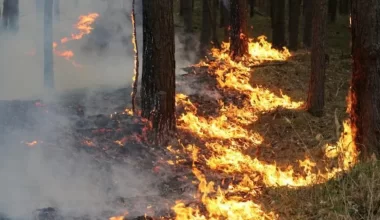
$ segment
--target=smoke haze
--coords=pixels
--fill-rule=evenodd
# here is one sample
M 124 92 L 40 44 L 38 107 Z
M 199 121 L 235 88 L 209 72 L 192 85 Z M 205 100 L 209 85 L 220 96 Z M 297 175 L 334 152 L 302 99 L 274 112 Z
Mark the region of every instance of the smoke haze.
M 98 162 L 86 152 L 73 151 L 74 139 L 69 136 L 61 136 L 64 132 L 72 133 L 70 121 L 66 116 L 50 113 L 48 117 L 33 112 L 28 115 L 37 121 L 32 127 L 13 130 L 9 133 L 0 133 L 0 212 L 16 219 L 31 219 L 32 213 L 38 208 L 56 207 L 67 213 L 80 215 L 84 214 L 96 216 L 104 210 L 113 209 L 108 202 L 118 196 L 128 197 L 157 194 L 157 190 L 152 185 L 154 179 L 149 172 L 142 172 L 123 165 Z M 60 21 L 54 21 L 54 41 L 58 42 L 62 37 L 70 37 L 75 31 L 74 25 L 79 16 L 94 12 L 99 13 L 100 17 L 95 23 L 94 33 L 77 40 L 66 43 L 63 48 L 74 51 L 73 60 L 83 67 L 77 67 L 62 57 L 54 56 L 54 66 L 56 91 L 68 93 L 80 89 L 87 89 L 87 100 L 91 100 L 96 95 L 94 91 L 101 89 L 127 87 L 132 84 L 133 64 L 133 51 L 130 36 L 132 32 L 129 15 L 131 1 L 113 1 L 113 5 L 107 5 L 107 1 L 95 0 L 80 0 L 76 6 L 75 0 L 60 0 Z M 0 100 L 15 100 L 38 99 L 45 96 L 43 86 L 42 24 L 36 22 L 37 18 L 35 0 L 20 0 L 20 22 L 18 34 L 2 32 L 0 36 L 0 63 L 2 70 L 0 74 Z M 45 143 L 43 148 L 39 146 L 29 147 L 20 143 L 34 140 L 43 140 Z M 137 30 L 141 62 L 142 48 L 142 31 L 140 25 Z M 192 61 L 183 61 L 177 56 L 176 62 L 178 71 L 180 67 L 188 65 Z M 107 108 L 108 103 L 100 102 L 92 110 Z M 106 50 L 95 49 L 94 43 L 107 44 Z M 60 103 L 59 96 L 48 94 L 49 99 Z M 0 132 L 10 125 L 0 121 Z M 183 48 L 176 37 L 177 52 Z M 14 115 L 14 121 L 25 120 Z M 141 25 L 141 14 L 136 17 Z M 112 210 L 116 212 L 124 210 Z M 49 140 L 54 144 L 50 145 Z

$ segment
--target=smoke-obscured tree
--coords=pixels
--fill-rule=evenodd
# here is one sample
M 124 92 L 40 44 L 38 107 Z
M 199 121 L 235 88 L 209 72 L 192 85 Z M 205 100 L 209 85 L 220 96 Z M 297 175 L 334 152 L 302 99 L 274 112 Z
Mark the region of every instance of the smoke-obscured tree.
M 229 42 L 229 36 L 230 38 L 229 33 L 230 27 L 230 13 L 228 8 L 227 5 L 226 6 L 222 0 L 220 3 L 220 27 L 224 29 L 224 36 L 223 41 L 228 42 Z
M 311 47 L 312 39 L 311 35 L 312 33 L 312 21 L 313 17 L 312 16 L 313 10 L 313 6 L 312 1 L 314 0 L 304 0 L 303 2 L 303 6 L 304 24 L 303 43 L 306 48 L 310 48 Z
M 157 141 L 161 143 L 163 136 L 169 132 L 175 130 L 175 62 L 174 51 L 175 53 L 174 36 L 173 0 L 143 0 L 143 66 L 141 90 L 141 99 L 142 117 L 149 118 L 158 137 Z
M 299 24 L 301 8 L 301 1 L 303 0 L 289 0 L 289 29 L 288 27 L 289 33 L 289 49 L 295 51 L 298 49 Z
M 340 0 L 339 3 L 339 13 L 342 15 L 348 15 L 349 13 L 349 0 Z
M 337 12 L 338 0 L 329 0 L 328 3 L 328 9 L 329 21 L 332 23 L 336 21 Z
M 54 82 L 53 61 L 53 0 L 45 0 L 44 5 L 44 38 L 43 36 L 44 42 L 44 84 L 46 88 L 54 88 Z
M 190 0 L 184 0 L 186 1 L 181 1 L 181 11 L 184 24 L 185 42 L 184 48 L 185 52 L 185 55 L 188 60 L 189 57 L 189 51 L 193 50 L 194 48 L 193 35 L 192 37 L 193 31 L 193 16 L 192 1 Z
M 272 17 L 273 21 L 272 36 L 272 41 L 273 47 L 277 49 L 282 49 L 285 45 L 286 47 L 285 34 L 285 0 L 277 0 L 273 1 L 273 13 Z
M 249 0 L 250 12 L 250 17 L 254 17 L 255 13 L 256 0 Z
M 247 25 L 248 13 L 247 0 L 236 0 L 234 1 L 230 0 L 230 20 L 231 24 L 230 37 L 230 55 L 232 59 L 236 59 L 243 56 L 248 54 L 248 36 Z
M 200 38 L 200 57 L 202 57 L 206 55 L 208 49 L 210 44 L 211 34 L 211 19 L 210 14 L 211 14 L 209 6 L 209 0 L 202 0 L 202 22 Z
M 54 17 L 58 22 L 60 19 L 60 0 L 54 0 Z
M 380 28 L 380 2 L 376 0 L 352 0 L 352 44 L 353 66 L 353 71 L 351 89 L 351 119 L 352 125 L 356 128 L 355 141 L 360 149 L 362 158 L 365 159 L 374 154 L 379 158 L 380 154 L 380 64 L 380 39 L 378 31 Z
M 307 109 L 312 115 L 317 116 L 322 116 L 323 113 L 325 92 L 325 79 L 326 65 L 327 65 L 325 57 L 326 55 L 326 46 L 327 24 L 327 16 L 328 0 L 313 0 L 313 8 L 312 35 L 311 62 L 311 73 L 308 96 L 307 103 Z
M 3 11 L 2 15 L 3 25 L 4 29 L 8 29 L 13 31 L 17 31 L 18 30 L 19 22 L 19 0 L 4 0 L 3 3 Z

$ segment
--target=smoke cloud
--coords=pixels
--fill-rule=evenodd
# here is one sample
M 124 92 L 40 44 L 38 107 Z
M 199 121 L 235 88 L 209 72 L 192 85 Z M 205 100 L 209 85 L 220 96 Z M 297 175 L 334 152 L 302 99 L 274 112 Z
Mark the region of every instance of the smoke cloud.
M 74 51 L 73 60 L 82 67 L 75 66 L 72 62 L 58 56 L 54 56 L 54 69 L 57 94 L 45 94 L 43 87 L 42 21 L 38 20 L 35 1 L 20 1 L 20 22 L 18 34 L 0 32 L 0 64 L 2 68 L 0 76 L 0 114 L 4 114 L 0 119 L 0 212 L 16 219 L 30 219 L 36 209 L 48 207 L 56 207 L 68 214 L 98 216 L 105 210 L 124 211 L 115 209 L 109 202 L 118 196 L 129 197 L 141 195 L 157 195 L 157 190 L 151 185 L 157 180 L 148 172 L 142 172 L 125 165 L 95 160 L 90 153 L 74 149 L 76 134 L 68 117 L 50 112 L 48 116 L 34 112 L 22 113 L 36 121 L 32 127 L 17 128 L 7 132 L 3 132 L 14 123 L 25 124 L 24 118 L 13 112 L 4 113 L 4 100 L 30 100 L 43 98 L 57 104 L 62 101 L 58 94 L 69 94 L 79 90 L 85 93 L 85 104 L 91 114 L 101 110 L 107 115 L 114 106 L 98 99 L 96 105 L 90 105 L 91 100 L 95 99 L 99 90 L 127 87 L 132 84 L 133 68 L 133 49 L 130 36 L 132 32 L 130 21 L 131 1 L 123 0 L 116 1 L 88 0 L 60 0 L 60 21 L 54 20 L 54 41 L 58 42 L 62 37 L 68 37 L 75 32 L 74 25 L 80 15 L 96 12 L 100 15 L 94 26 L 93 33 L 80 40 L 69 41 L 63 48 Z M 137 1 L 138 36 L 140 56 L 140 62 L 142 53 L 141 2 Z M 177 74 L 182 74 L 180 68 L 189 65 L 194 60 L 184 60 L 176 53 Z M 27 147 L 22 141 L 44 140 L 43 146 Z M 176 52 L 181 51 L 183 47 L 176 36 Z M 4 121 L 8 117 L 14 117 L 9 124 Z M 134 164 L 133 158 L 128 164 Z M 126 102 L 127 97 L 119 103 Z

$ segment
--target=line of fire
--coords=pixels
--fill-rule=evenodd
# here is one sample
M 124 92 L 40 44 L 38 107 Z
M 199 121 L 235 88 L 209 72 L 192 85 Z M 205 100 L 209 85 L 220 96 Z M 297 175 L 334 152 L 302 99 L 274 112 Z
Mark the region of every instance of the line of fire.
M 39 0 L 33 1 L 3 0 L 0 36 L 2 70 L 0 76 L 0 220 L 26 219 L 45 220 L 185 220 L 380 219 L 380 167 L 377 159 L 380 155 L 380 34 L 380 1 L 370 0 L 85 0 Z

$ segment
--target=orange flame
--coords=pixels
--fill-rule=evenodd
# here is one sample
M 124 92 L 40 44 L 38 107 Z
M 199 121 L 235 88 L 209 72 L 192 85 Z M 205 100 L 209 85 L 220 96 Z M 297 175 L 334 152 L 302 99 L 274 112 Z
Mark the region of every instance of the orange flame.
M 93 29 L 91 26 L 95 21 L 98 18 L 99 14 L 95 13 L 91 13 L 87 15 L 81 15 L 78 19 L 78 21 L 74 26 L 79 33 L 73 34 L 71 34 L 71 37 L 65 37 L 60 40 L 60 45 L 62 45 L 70 41 L 74 40 L 78 40 L 82 38 L 86 35 L 90 34 Z M 67 60 L 72 62 L 73 66 L 79 67 L 81 66 L 71 59 L 74 57 L 74 52 L 71 50 L 57 50 L 58 44 L 59 43 L 54 42 L 53 45 L 53 49 L 54 53 L 58 56 L 63 57 Z
M 290 166 L 284 168 L 276 165 L 261 161 L 257 158 L 245 154 L 243 150 L 260 145 L 265 138 L 256 132 L 247 129 L 247 125 L 254 123 L 259 119 L 260 113 L 272 111 L 279 107 L 289 109 L 301 109 L 305 103 L 301 101 L 293 101 L 281 92 L 279 96 L 265 88 L 251 86 L 250 81 L 252 66 L 268 61 L 283 61 L 292 56 L 286 48 L 282 51 L 272 49 L 271 44 L 267 42 L 265 36 L 260 36 L 257 41 L 249 40 L 249 56 L 243 58 L 239 63 L 231 60 L 229 54 L 229 43 L 224 43 L 221 50 L 212 49 L 211 54 L 216 59 L 206 62 L 201 62 L 196 66 L 208 66 L 208 73 L 216 78 L 218 89 L 228 95 L 232 92 L 246 97 L 241 101 L 241 105 L 227 104 L 219 101 L 219 116 L 199 116 L 197 107 L 185 94 L 176 94 L 176 104 L 184 107 L 185 113 L 178 117 L 177 123 L 179 128 L 190 133 L 206 142 L 203 148 L 190 144 L 185 148 L 185 152 L 191 155 L 194 161 L 203 160 L 202 168 L 206 167 L 214 173 L 218 173 L 233 177 L 238 174 L 244 177 L 240 182 L 229 185 L 228 189 L 224 189 L 212 181 L 207 181 L 206 174 L 193 164 L 193 172 L 198 180 L 198 194 L 194 197 L 199 199 L 206 211 L 201 211 L 200 206 L 187 207 L 184 202 L 178 200 L 173 209 L 178 220 L 208 219 L 279 219 L 278 214 L 269 211 L 264 211 L 260 204 L 255 200 L 261 193 L 258 187 L 275 187 L 280 186 L 297 187 L 311 185 L 324 182 L 341 172 L 350 169 L 357 161 L 357 152 L 353 139 L 354 131 L 347 120 L 343 124 L 344 131 L 336 144 L 324 146 L 327 158 L 339 156 L 339 166 L 323 170 L 317 170 L 316 163 L 311 157 L 306 157 L 302 160 L 296 161 L 301 170 L 299 171 Z M 209 156 L 197 157 L 203 151 L 210 152 Z M 168 147 L 171 153 L 178 154 L 173 148 Z M 176 165 L 177 161 L 169 160 L 169 164 Z

